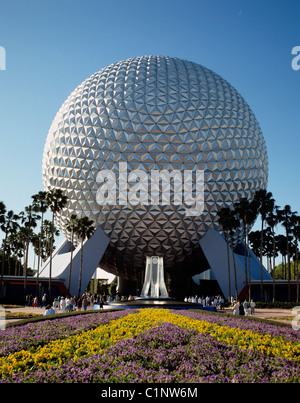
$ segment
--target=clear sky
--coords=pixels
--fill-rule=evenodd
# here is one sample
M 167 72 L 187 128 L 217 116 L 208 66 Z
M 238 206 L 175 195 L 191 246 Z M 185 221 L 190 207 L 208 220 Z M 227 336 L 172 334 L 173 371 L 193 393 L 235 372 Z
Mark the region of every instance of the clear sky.
M 48 131 L 57 111 L 68 96 L 82 81 L 98 70 L 120 60 L 142 55 L 160 55 L 183 58 L 203 65 L 213 70 L 231 83 L 246 100 L 257 117 L 265 137 L 269 159 L 269 183 L 268 190 L 272 192 L 278 205 L 290 204 L 293 210 L 300 212 L 300 154 L 300 72 L 292 69 L 292 48 L 300 45 L 300 0 L 59 0 L 0 0 L 0 45 L 6 50 L 6 71 L 0 69 L 0 200 L 17 213 L 30 203 L 32 195 L 43 189 L 41 169 L 43 149 Z

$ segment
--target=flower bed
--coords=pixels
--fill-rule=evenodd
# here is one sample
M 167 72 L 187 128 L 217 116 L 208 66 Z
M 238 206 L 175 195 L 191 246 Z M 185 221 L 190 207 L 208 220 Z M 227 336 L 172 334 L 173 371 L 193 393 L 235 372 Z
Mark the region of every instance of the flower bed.
M 300 376 L 299 364 L 300 360 L 299 343 L 289 335 L 273 335 L 253 330 L 226 325 L 208 321 L 206 315 L 184 312 L 176 313 L 163 309 L 143 309 L 139 313 L 122 311 L 115 313 L 123 316 L 91 329 L 63 338 L 57 339 L 36 347 L 32 346 L 29 351 L 21 349 L 0 359 L 0 371 L 2 382 L 299 382 Z
M 217 341 L 211 336 L 205 333 L 199 333 L 195 330 L 183 329 L 179 326 L 168 323 L 162 323 L 157 327 L 151 328 L 132 339 L 121 340 L 101 354 L 93 355 L 88 358 L 81 358 L 76 363 L 69 361 L 58 368 L 52 368 L 47 371 L 38 370 L 25 375 L 19 374 L 14 377 L 14 382 L 68 382 L 72 383 L 93 382 L 130 382 L 134 383 L 149 382 L 161 383 L 168 382 L 178 382 L 182 383 L 195 382 L 220 382 L 224 383 L 233 382 L 299 382 L 299 368 L 291 361 L 272 358 L 263 355 L 252 350 L 250 354 L 236 347 L 228 348 L 226 343 Z
M 26 350 L 30 351 L 38 346 L 41 346 L 46 344 L 53 340 L 66 338 L 79 333 L 109 322 L 110 321 L 125 316 L 129 313 L 133 313 L 133 310 L 123 310 L 125 311 L 105 312 L 101 312 L 90 314 L 78 315 L 74 315 L 62 318 L 45 320 L 41 322 L 33 323 L 29 323 L 21 326 L 11 327 L 1 332 L 0 347 L 0 357 L 22 350 Z
M 205 313 L 199 311 L 185 310 L 180 311 L 172 311 L 175 313 L 181 314 L 187 317 L 206 321 L 210 323 L 247 330 L 264 334 L 269 335 L 273 337 L 282 337 L 286 340 L 288 340 L 296 342 L 300 342 L 300 332 L 295 331 L 290 327 L 275 326 L 267 323 L 263 321 L 258 321 L 250 320 L 246 317 L 234 316 L 225 316 L 213 314 Z
M 17 312 L 5 311 L 5 318 L 6 320 L 11 319 L 25 319 L 34 317 L 38 317 L 43 316 L 42 314 L 34 313 L 21 312 Z

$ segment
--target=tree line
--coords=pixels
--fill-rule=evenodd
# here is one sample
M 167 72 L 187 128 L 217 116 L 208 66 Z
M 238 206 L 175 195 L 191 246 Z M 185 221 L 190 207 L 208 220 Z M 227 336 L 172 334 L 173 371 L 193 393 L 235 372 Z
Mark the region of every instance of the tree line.
M 40 191 L 32 196 L 32 203 L 24 208 L 19 214 L 15 214 L 13 210 L 7 210 L 3 201 L 0 201 L 0 227 L 4 234 L 1 250 L 1 296 L 3 291 L 4 281 L 4 274 L 15 275 L 22 275 L 24 278 L 24 298 L 27 293 L 27 285 L 29 250 L 32 245 L 37 261 L 36 281 L 37 293 L 38 296 L 38 288 L 40 269 L 49 257 L 49 279 L 48 290 L 51 299 L 52 271 L 52 266 L 53 254 L 55 247 L 55 237 L 59 235 L 59 231 L 55 225 L 55 217 L 66 205 L 68 201 L 68 197 L 64 195 L 61 189 L 51 189 L 48 191 Z M 86 217 L 79 217 L 73 214 L 66 219 L 66 229 L 70 232 L 71 244 L 71 255 L 69 268 L 68 289 L 68 294 L 70 291 L 74 243 L 81 242 L 80 272 L 78 282 L 78 298 L 80 295 L 83 260 L 83 244 L 86 238 L 88 238 L 94 233 L 94 222 Z M 49 220 L 45 219 L 45 213 L 50 210 L 53 219 Z M 38 232 L 33 231 L 38 227 Z M 12 262 L 14 262 L 14 268 L 12 268 Z
M 276 299 L 276 283 L 275 279 L 280 277 L 280 273 L 276 272 L 275 258 L 281 254 L 285 262 L 287 261 L 286 270 L 283 272 L 287 281 L 288 302 L 291 298 L 291 259 L 294 259 L 294 279 L 297 279 L 296 294 L 297 302 L 299 302 L 299 275 L 298 266 L 300 231 L 300 217 L 297 212 L 293 211 L 290 205 L 286 205 L 282 208 L 276 205 L 272 193 L 264 189 L 261 189 L 256 191 L 252 200 L 242 197 L 238 202 L 234 203 L 233 208 L 224 207 L 219 210 L 218 215 L 218 221 L 226 236 L 227 246 L 227 255 L 228 277 L 229 297 L 231 294 L 232 280 L 230 274 L 230 246 L 232 250 L 232 255 L 234 278 L 234 285 L 235 295 L 237 299 L 237 288 L 236 267 L 234 255 L 234 235 L 239 227 L 242 225 L 245 248 L 245 283 L 249 300 L 251 296 L 250 247 L 253 251 L 260 259 L 260 287 L 261 301 L 264 301 L 263 260 L 263 256 L 267 257 L 268 266 L 273 278 L 273 303 Z M 259 216 L 261 219 L 261 226 L 260 230 L 254 231 L 249 231 Z M 276 234 L 276 229 L 278 225 L 282 225 L 285 234 Z
M 234 236 L 238 228 L 242 226 L 245 249 L 245 281 L 249 300 L 251 296 L 250 246 L 255 254 L 260 258 L 261 274 L 260 288 L 262 301 L 264 300 L 263 285 L 263 256 L 267 257 L 271 273 L 273 277 L 273 302 L 276 297 L 276 281 L 275 259 L 280 253 L 285 263 L 283 273 L 288 283 L 288 298 L 290 302 L 291 292 L 290 282 L 291 278 L 291 260 L 294 259 L 294 277 L 297 281 L 297 303 L 299 299 L 299 275 L 298 266 L 300 231 L 300 218 L 297 212 L 292 211 L 289 205 L 280 208 L 276 204 L 272 194 L 263 189 L 256 192 L 252 200 L 243 197 L 230 208 L 224 207 L 219 210 L 217 218 L 226 236 L 229 296 L 231 296 L 232 282 L 234 283 L 235 295 L 237 299 L 237 285 L 236 268 L 234 254 Z M 47 191 L 41 191 L 32 196 L 32 203 L 24 208 L 18 215 L 11 210 L 7 210 L 5 204 L 0 201 L 0 227 L 4 234 L 1 250 L 1 291 L 4 284 L 3 278 L 4 274 L 17 275 L 23 274 L 24 278 L 24 293 L 26 296 L 28 268 L 29 248 L 32 244 L 37 260 L 36 283 L 38 287 L 40 269 L 45 261 L 49 258 L 49 283 L 48 288 L 51 297 L 52 269 L 52 259 L 55 237 L 59 235 L 59 231 L 55 225 L 55 216 L 67 205 L 68 199 L 60 189 L 51 189 Z M 93 221 L 85 217 L 79 217 L 73 214 L 65 222 L 67 230 L 70 234 L 71 248 L 68 282 L 68 292 L 70 292 L 72 269 L 73 247 L 74 243 L 81 242 L 80 271 L 78 282 L 78 296 L 80 296 L 83 259 L 83 244 L 85 239 L 90 237 L 95 230 Z M 261 219 L 261 229 L 257 231 L 250 231 L 259 215 Z M 230 266 L 229 245 L 232 250 L 232 255 L 234 279 L 230 276 Z M 285 229 L 285 235 L 274 233 L 279 224 Z M 50 210 L 52 214 L 52 220 L 45 219 L 45 213 Z M 38 227 L 38 232 L 33 231 Z

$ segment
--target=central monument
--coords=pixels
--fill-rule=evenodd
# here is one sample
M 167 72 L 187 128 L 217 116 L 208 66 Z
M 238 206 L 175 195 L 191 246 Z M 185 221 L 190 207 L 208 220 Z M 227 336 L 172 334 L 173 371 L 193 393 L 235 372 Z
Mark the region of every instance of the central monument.
M 143 298 L 151 297 L 152 298 L 167 298 L 168 294 L 164 279 L 163 257 L 154 256 L 152 257 L 146 257 L 146 267 L 144 284 L 142 289 L 141 296 Z

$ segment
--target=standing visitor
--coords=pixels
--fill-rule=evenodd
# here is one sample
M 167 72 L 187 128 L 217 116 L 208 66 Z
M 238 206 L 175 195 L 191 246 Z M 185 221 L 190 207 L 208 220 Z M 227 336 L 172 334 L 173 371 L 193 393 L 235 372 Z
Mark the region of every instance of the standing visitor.
M 239 315 L 244 315 L 245 313 L 244 312 L 244 308 L 242 303 L 239 303 Z
M 53 308 L 55 312 L 56 313 L 57 313 L 60 306 L 58 302 L 58 299 L 56 298 L 54 298 L 53 304 Z
M 83 300 L 83 304 L 84 310 L 85 312 L 87 310 L 88 302 L 89 304 L 87 297 L 85 296 Z
M 102 297 L 101 295 L 99 303 L 100 305 L 100 309 L 103 309 L 103 306 L 104 302 Z
M 69 297 L 67 297 L 66 300 L 66 312 L 70 312 L 71 310 L 71 301 Z
M 217 310 L 218 308 L 218 300 L 216 296 L 215 295 L 213 302 L 213 303 L 216 308 Z
M 48 305 L 47 305 L 44 315 L 50 315 L 55 313 L 55 312 L 51 306 L 50 304 Z
M 71 297 L 70 300 L 70 312 L 72 312 L 74 308 L 74 301 L 75 301 L 74 297 Z
M 251 299 L 250 306 L 250 312 L 251 316 L 254 316 L 255 314 L 255 307 L 256 305 L 254 301 L 252 300 L 254 299 Z
M 82 305 L 82 298 L 78 298 L 77 303 L 77 307 L 78 311 L 81 311 Z
M 223 296 L 220 296 L 219 302 L 220 304 L 220 309 L 223 310 L 224 306 L 224 300 Z
M 247 300 L 245 299 L 243 304 L 244 310 L 245 315 L 247 316 L 249 312 L 248 310 L 249 306 L 249 304 Z
M 233 301 L 233 314 L 235 315 L 239 315 L 239 301 Z
M 45 292 L 42 297 L 42 308 L 45 308 L 46 306 L 46 298 L 47 300 Z
M 64 297 L 61 297 L 60 303 L 60 307 L 63 314 L 64 313 L 66 312 L 66 301 Z

